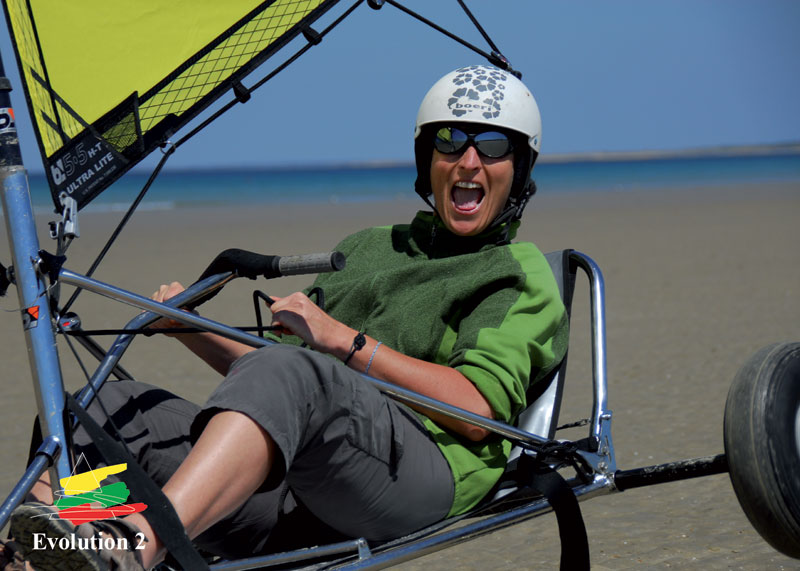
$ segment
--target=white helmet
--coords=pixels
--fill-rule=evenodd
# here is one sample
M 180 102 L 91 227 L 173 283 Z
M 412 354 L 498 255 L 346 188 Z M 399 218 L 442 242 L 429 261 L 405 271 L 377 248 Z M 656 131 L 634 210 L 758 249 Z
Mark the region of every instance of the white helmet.
M 511 73 L 491 66 L 481 65 L 461 68 L 446 75 L 436 82 L 424 97 L 418 112 L 415 128 L 415 139 L 419 136 L 423 126 L 432 123 L 457 121 L 490 125 L 515 131 L 527 136 L 529 145 L 534 152 L 539 153 L 541 138 L 541 120 L 538 106 L 533 96 L 524 84 Z
M 541 119 L 538 106 L 532 94 L 522 82 L 510 72 L 486 65 L 478 65 L 461 68 L 447 74 L 434 84 L 424 97 L 417 115 L 414 134 L 417 171 L 416 191 L 430 204 L 430 167 L 432 156 L 433 125 L 445 123 L 470 123 L 491 126 L 517 134 L 519 138 L 514 153 L 514 178 L 507 206 L 496 220 L 495 224 L 519 218 L 526 203 L 536 190 L 530 175 L 539 152 L 541 141 Z

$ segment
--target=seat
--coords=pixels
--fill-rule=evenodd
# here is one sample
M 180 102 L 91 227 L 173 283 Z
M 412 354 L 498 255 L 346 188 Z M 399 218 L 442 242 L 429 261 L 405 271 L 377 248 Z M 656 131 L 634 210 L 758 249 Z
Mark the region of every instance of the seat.
M 515 423 L 518 428 L 551 441 L 555 436 L 563 393 L 567 362 L 568 351 L 557 366 L 550 371 L 546 377 L 535 383 L 531 383 L 526 394 L 527 407 L 519 414 Z M 569 318 L 571 314 L 571 308 L 578 266 L 569 258 L 573 250 L 567 249 L 549 253 L 545 256 L 553 273 Z M 499 481 L 491 498 L 479 508 L 480 513 L 492 510 L 491 505 L 517 491 L 519 477 L 515 473 L 517 469 L 517 461 L 523 450 L 522 446 L 516 445 L 511 449 L 505 475 Z
M 554 439 L 563 392 L 563 384 L 566 373 L 567 356 L 565 355 L 561 362 L 549 373 L 547 377 L 529 387 L 526 395 L 527 407 L 518 417 L 516 425 L 526 431 L 550 439 Z M 571 250 L 562 250 L 545 254 L 557 283 L 562 300 L 566 308 L 568 317 L 571 315 L 571 307 L 577 271 L 576 265 L 570 260 Z M 520 453 L 517 447 L 512 453 L 515 457 Z

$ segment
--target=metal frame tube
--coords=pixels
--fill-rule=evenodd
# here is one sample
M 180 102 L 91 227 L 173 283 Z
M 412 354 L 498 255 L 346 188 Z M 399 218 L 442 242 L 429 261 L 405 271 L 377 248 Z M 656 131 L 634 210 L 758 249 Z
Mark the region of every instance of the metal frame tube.
M 400 402 L 417 405 L 429 410 L 434 411 L 488 430 L 519 443 L 527 448 L 541 446 L 549 441 L 539 436 L 517 428 L 513 426 L 487 418 L 463 409 L 455 407 L 388 382 L 361 374 L 363 378 L 382 392 L 391 396 Z
M 7 120 L 0 132 L 0 196 L 11 253 L 20 309 L 42 433 L 49 450 L 46 465 L 51 467 L 50 480 L 55 492 L 60 478 L 68 477 L 71 472 L 70 454 L 61 454 L 65 445 L 65 402 L 64 389 L 51 318 L 46 280 L 39 270 L 39 246 L 26 171 L 23 165 L 10 97 L 11 86 L 5 75 L 3 64 L 0 57 L 0 107 Z M 13 509 L 16 492 L 32 483 L 30 477 L 38 478 L 44 470 L 41 455 L 12 494 L 12 499 L 4 503 L 2 512 Z
M 108 378 L 116 369 L 121 358 L 134 339 L 135 335 L 124 333 L 117 337 L 103 357 L 97 368 L 87 384 L 81 391 L 76 400 L 81 407 L 86 408 Z M 194 301 L 215 289 L 219 288 L 236 276 L 229 272 L 209 277 L 191 286 L 183 292 L 164 302 L 168 306 L 175 308 Z M 161 315 L 148 312 L 136 316 L 123 328 L 133 330 L 144 328 L 158 319 Z M 227 333 L 227 329 L 219 332 L 221 335 Z M 210 327 L 214 322 L 207 320 Z M 113 296 L 114 292 L 109 292 L 109 296 Z M 263 341 L 261 338 L 254 338 Z
M 62 269 L 59 275 L 59 279 L 63 284 L 72 285 L 153 313 L 157 316 L 165 316 L 192 326 L 210 330 L 250 346 L 257 347 L 272 343 L 272 342 L 226 325 L 162 303 L 156 302 L 151 299 L 99 281 L 89 278 L 66 269 Z
M 322 557 L 332 557 L 336 555 L 350 553 L 361 554 L 366 546 L 366 542 L 362 538 L 349 541 L 307 548 L 290 552 L 286 552 L 231 561 L 223 561 L 209 566 L 210 571 L 242 571 L 254 569 L 260 569 L 280 565 L 284 566 L 290 563 L 298 563 Z
M 438 551 L 539 516 L 552 512 L 552 507 L 544 497 L 513 509 L 486 517 L 464 525 L 417 539 L 383 548 L 359 549 L 358 559 L 325 564 L 324 569 L 353 570 L 382 569 Z M 290 562 L 302 562 L 321 556 L 355 551 L 360 540 L 327 546 L 331 551 L 326 554 L 326 546 L 304 549 L 283 553 L 228 562 L 223 562 L 210 566 L 211 571 L 241 571 L 249 569 L 259 569 Z M 601 476 L 588 484 L 578 484 L 572 488 L 579 502 L 600 495 L 611 493 L 615 490 L 607 478 Z
M 336 569 L 358 570 L 381 569 L 456 545 L 472 539 L 551 512 L 552 508 L 548 501 L 543 498 L 513 509 L 476 521 L 472 523 L 419 540 L 412 541 L 409 545 L 402 545 L 374 555 L 368 558 L 334 567 Z M 606 478 L 601 477 L 589 484 L 572 487 L 579 502 L 598 495 L 612 492 L 613 489 Z
M 172 318 L 181 322 L 219 334 L 254 347 L 269 345 L 272 341 L 253 335 L 223 324 L 150 299 L 81 275 L 63 268 L 60 273 L 60 281 L 65 284 L 74 285 L 103 296 L 120 301 L 141 309 L 152 312 L 152 316 L 141 316 L 142 323 L 137 322 L 137 327 L 161 315 Z M 383 392 L 403 402 L 424 407 L 492 431 L 530 446 L 540 445 L 548 441 L 545 439 L 514 427 L 441 402 L 401 387 L 363 374 L 364 379 Z M 98 370 L 103 369 L 103 381 L 107 377 L 121 355 L 120 350 L 124 351 L 130 341 L 123 335 L 112 347 L 109 352 L 115 356 L 116 360 L 112 362 L 102 362 Z M 187 303 L 188 299 L 178 298 L 171 302 L 176 305 Z M 187 296 L 197 297 L 201 295 L 193 289 Z
M 605 414 L 610 414 L 608 410 L 608 388 L 606 350 L 605 288 L 603 275 L 598 265 L 588 256 L 580 252 L 573 251 L 570 256 L 586 273 L 590 281 L 591 299 L 590 297 L 591 317 L 592 361 L 594 385 L 594 398 L 592 418 L 592 433 L 598 440 L 602 437 L 601 422 Z
M 727 459 L 725 453 L 717 455 L 679 461 L 634 469 L 617 471 L 614 475 L 614 483 L 617 490 L 622 491 L 635 488 L 725 473 L 729 471 Z
M 51 317 L 46 280 L 39 270 L 39 243 L 34 222 L 33 212 L 26 173 L 22 166 L 2 168 L 2 202 L 9 243 L 11 249 L 19 303 L 23 316 L 23 325 L 37 403 L 37 408 L 44 438 L 53 435 L 63 447 L 65 431 L 65 404 L 64 389 Z M 60 479 L 68 477 L 71 473 L 70 454 L 58 454 L 51 473 L 51 482 L 56 490 Z
M 91 337 L 87 335 L 79 335 L 75 335 L 75 341 L 79 344 L 99 362 L 103 362 L 107 355 L 107 351 Z M 67 334 L 76 333 L 82 333 L 83 331 L 77 318 L 67 319 L 59 319 L 59 327 L 63 333 Z M 124 380 L 134 380 L 133 376 L 117 363 L 113 368 L 111 372 L 119 379 Z
M 51 435 L 45 438 L 36 453 L 34 458 L 22 477 L 15 486 L 0 507 L 0 530 L 5 526 L 12 512 L 17 505 L 21 504 L 34 485 L 41 476 L 53 463 L 54 458 L 57 456 L 61 448 L 61 444 L 57 438 Z

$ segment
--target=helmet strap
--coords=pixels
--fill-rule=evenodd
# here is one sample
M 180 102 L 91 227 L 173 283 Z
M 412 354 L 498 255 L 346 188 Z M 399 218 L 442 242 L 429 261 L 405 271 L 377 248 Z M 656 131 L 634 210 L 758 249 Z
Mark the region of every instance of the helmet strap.
M 489 226 L 488 229 L 494 228 L 502 224 L 509 223 L 520 219 L 527 204 L 536 191 L 536 184 L 531 178 L 518 197 L 510 196 L 504 208 L 501 212 L 493 221 Z
M 420 194 L 420 195 L 426 203 L 433 211 L 437 217 L 441 218 L 441 216 L 436 208 L 434 204 L 430 199 L 431 194 L 427 195 L 424 195 Z
M 535 193 L 537 189 L 535 181 L 533 179 L 529 179 L 522 192 L 516 201 L 517 203 L 514 219 L 520 219 L 526 206 Z

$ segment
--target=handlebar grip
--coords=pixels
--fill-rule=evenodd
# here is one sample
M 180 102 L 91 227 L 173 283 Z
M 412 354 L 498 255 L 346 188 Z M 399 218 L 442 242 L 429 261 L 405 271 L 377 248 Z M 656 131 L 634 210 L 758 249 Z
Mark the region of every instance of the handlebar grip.
M 289 275 L 294 275 L 336 271 L 343 269 L 345 265 L 345 256 L 339 252 L 289 256 L 262 255 L 239 249 L 228 249 L 219 254 L 203 273 L 198 281 L 215 274 L 226 272 L 235 272 L 238 276 L 255 279 L 259 276 L 271 278 Z
M 255 279 L 259 276 L 270 278 L 285 276 L 338 271 L 344 268 L 346 263 L 345 256 L 340 252 L 286 256 L 264 255 L 238 249 L 228 249 L 219 254 L 198 279 L 197 283 L 211 276 L 227 272 L 234 272 L 237 276 Z M 218 289 L 186 306 L 192 309 L 209 300 L 218 293 Z
M 335 252 L 313 254 L 284 256 L 277 257 L 277 267 L 278 275 L 283 276 L 339 271 L 345 267 L 345 257 L 341 252 L 333 251 Z

